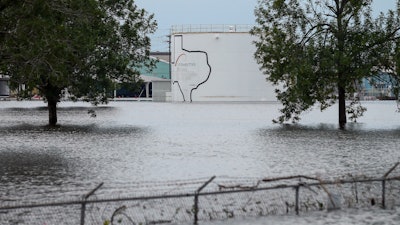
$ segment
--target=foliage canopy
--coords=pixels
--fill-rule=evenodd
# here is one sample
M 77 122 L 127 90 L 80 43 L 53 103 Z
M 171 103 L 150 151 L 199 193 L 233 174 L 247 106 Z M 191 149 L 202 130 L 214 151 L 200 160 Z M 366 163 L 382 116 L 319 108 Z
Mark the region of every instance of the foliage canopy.
M 149 59 L 150 49 L 150 41 L 148 34 L 153 33 L 157 27 L 152 15 L 136 6 L 133 0 L 23 0 L 19 1 L 9 0 L 0 0 L 0 74 L 6 75 L 10 77 L 12 89 L 23 84 L 28 92 L 36 88 L 48 103 L 49 111 L 49 125 L 57 124 L 56 105 L 63 96 L 66 89 L 71 98 L 89 101 L 95 104 L 107 102 L 108 95 L 117 83 L 135 83 L 139 81 L 139 68 L 144 67 L 153 68 L 156 61 Z
M 382 14 L 377 18 L 373 18 L 371 14 L 371 6 L 372 0 L 307 0 L 303 1 L 291 0 L 260 0 L 256 12 L 258 26 L 252 30 L 252 34 L 257 36 L 255 57 L 262 70 L 267 76 L 267 80 L 281 87 L 276 89 L 277 98 L 283 103 L 282 113 L 277 122 L 293 121 L 297 122 L 301 113 L 310 109 L 319 102 L 321 111 L 339 102 L 339 126 L 343 129 L 347 121 L 346 112 L 354 119 L 362 115 L 366 109 L 362 107 L 356 95 L 363 78 L 369 78 L 377 76 L 381 70 L 391 74 L 394 90 L 398 95 L 399 81 L 399 69 L 400 3 L 395 11 L 390 11 L 386 14 Z M 350 99 L 352 103 L 346 106 L 346 99 Z

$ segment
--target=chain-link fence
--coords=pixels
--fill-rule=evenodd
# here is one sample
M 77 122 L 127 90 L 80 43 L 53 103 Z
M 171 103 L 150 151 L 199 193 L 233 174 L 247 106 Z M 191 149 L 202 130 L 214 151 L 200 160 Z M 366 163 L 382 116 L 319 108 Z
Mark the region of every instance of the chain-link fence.
M 400 191 L 400 177 L 396 169 L 399 162 L 383 175 L 374 177 L 349 175 L 338 178 L 322 179 L 318 177 L 296 176 L 274 178 L 254 179 L 245 178 L 213 177 L 206 179 L 189 180 L 169 182 L 157 182 L 122 184 L 111 187 L 101 184 L 78 199 L 74 198 L 57 202 L 42 202 L 18 204 L 4 201 L 0 201 L 0 224 L 36 224 L 40 225 L 61 224 L 101 224 L 105 225 L 118 224 L 185 224 L 192 223 L 196 224 L 200 221 L 218 220 L 230 218 L 239 218 L 253 216 L 260 216 L 294 214 L 306 213 L 307 211 L 328 210 L 358 207 L 374 207 L 391 208 L 399 203 Z

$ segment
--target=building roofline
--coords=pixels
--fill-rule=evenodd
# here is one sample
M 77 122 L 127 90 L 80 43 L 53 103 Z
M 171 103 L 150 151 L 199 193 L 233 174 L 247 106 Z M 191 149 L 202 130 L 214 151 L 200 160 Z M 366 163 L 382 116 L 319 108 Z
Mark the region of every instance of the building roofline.
M 154 52 L 150 52 L 150 56 L 154 56 L 152 57 L 159 55 L 167 55 L 167 56 L 171 54 L 168 52 L 160 52 L 156 51 Z

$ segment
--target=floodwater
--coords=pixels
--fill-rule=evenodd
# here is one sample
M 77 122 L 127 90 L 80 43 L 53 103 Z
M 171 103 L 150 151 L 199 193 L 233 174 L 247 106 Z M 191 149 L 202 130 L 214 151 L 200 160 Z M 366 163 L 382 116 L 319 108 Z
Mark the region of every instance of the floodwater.
M 207 178 L 212 176 L 247 177 L 257 178 L 296 175 L 340 176 L 349 173 L 381 176 L 400 159 L 400 116 L 395 102 L 367 102 L 363 104 L 369 109 L 357 124 L 349 123 L 347 131 L 340 131 L 337 126 L 337 107 L 322 113 L 317 110 L 305 113 L 298 125 L 283 125 L 273 124 L 271 120 L 278 116 L 280 105 L 276 103 L 192 103 L 112 102 L 107 105 L 94 108 L 86 103 L 63 102 L 59 104 L 58 116 L 60 128 L 46 128 L 48 116 L 44 103 L 35 101 L 27 102 L 3 101 L 0 104 L 0 192 L 3 199 L 29 198 L 38 194 L 53 195 L 45 191 L 60 187 L 67 188 L 94 187 L 101 182 L 110 184 L 131 182 L 177 180 Z M 90 116 L 89 109 L 94 109 L 97 116 Z

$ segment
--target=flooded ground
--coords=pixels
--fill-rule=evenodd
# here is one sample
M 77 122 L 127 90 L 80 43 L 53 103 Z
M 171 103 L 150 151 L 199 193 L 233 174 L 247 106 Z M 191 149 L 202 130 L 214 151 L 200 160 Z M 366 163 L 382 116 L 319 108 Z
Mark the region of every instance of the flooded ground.
M 351 173 L 373 175 L 382 175 L 400 159 L 400 114 L 396 112 L 397 106 L 395 102 L 364 102 L 368 110 L 357 124 L 350 124 L 346 131 L 337 130 L 337 111 L 335 107 L 323 113 L 316 111 L 305 113 L 299 125 L 276 125 L 271 122 L 278 114 L 279 104 L 199 103 L 192 104 L 176 103 L 129 102 L 112 102 L 108 105 L 95 108 L 96 116 L 92 117 L 87 111 L 92 108 L 89 104 L 65 102 L 61 103 L 58 112 L 60 128 L 50 129 L 46 127 L 48 115 L 43 102 L 24 102 L 2 101 L 0 105 L 0 187 L 1 199 L 17 199 L 35 197 L 39 194 L 46 197 L 60 197 L 51 190 L 89 188 L 101 183 L 116 184 L 145 181 L 160 181 L 205 178 L 213 176 L 262 178 L 301 174 L 328 177 Z M 399 212 L 394 210 L 394 217 L 398 218 Z

